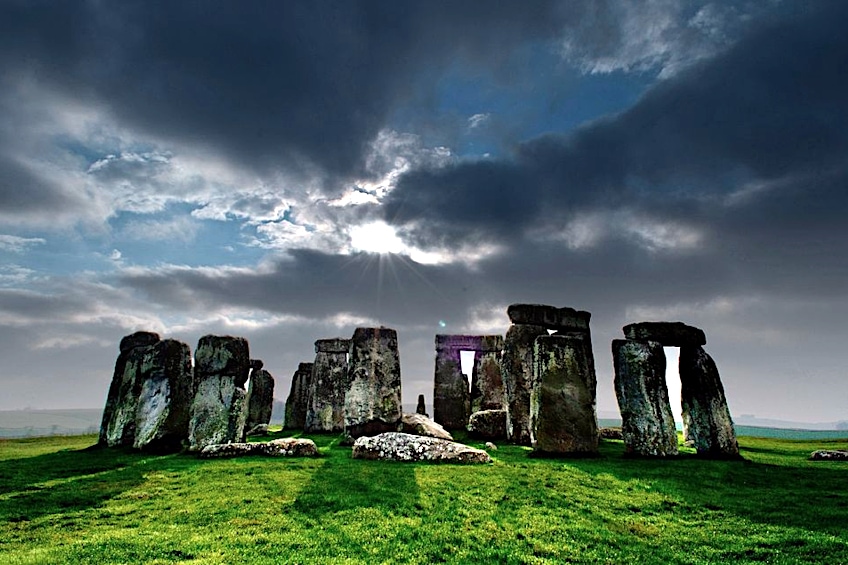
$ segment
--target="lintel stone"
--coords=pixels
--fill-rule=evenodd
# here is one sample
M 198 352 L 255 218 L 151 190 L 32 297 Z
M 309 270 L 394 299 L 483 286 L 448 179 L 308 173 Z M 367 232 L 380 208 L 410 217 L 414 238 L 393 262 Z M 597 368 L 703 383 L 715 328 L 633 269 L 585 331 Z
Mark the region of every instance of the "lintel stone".
M 559 331 L 571 331 L 588 332 L 591 313 L 584 311 L 580 311 L 567 307 L 559 308 L 552 306 L 537 304 L 513 304 L 508 306 L 507 313 L 510 320 L 513 324 L 535 325 Z
M 630 340 L 658 342 L 666 347 L 701 346 L 706 344 L 706 339 L 704 331 L 696 327 L 679 322 L 641 322 L 624 326 L 623 330 L 626 338 Z

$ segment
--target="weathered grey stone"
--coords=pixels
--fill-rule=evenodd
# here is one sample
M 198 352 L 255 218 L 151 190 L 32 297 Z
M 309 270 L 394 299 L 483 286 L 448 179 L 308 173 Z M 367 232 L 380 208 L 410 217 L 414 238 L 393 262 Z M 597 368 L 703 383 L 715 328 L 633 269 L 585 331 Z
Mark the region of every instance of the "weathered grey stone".
M 515 324 L 542 326 L 548 329 L 567 331 L 589 331 L 590 312 L 580 311 L 567 307 L 558 308 L 553 306 L 534 304 L 513 304 L 508 306 L 507 313 L 511 322 Z
M 487 450 L 494 450 L 496 451 L 498 449 L 496 445 L 493 443 L 489 441 L 487 441 L 484 445 Z
M 718 371 L 713 359 L 699 346 L 682 346 L 680 350 L 679 365 L 679 373 L 681 381 L 681 394 L 683 415 L 684 439 L 695 447 L 699 455 L 714 458 L 735 458 L 739 456 L 739 450 L 735 434 L 735 430 Z
M 179 452 L 183 448 L 189 434 L 190 409 L 194 394 L 194 383 L 190 349 L 187 344 L 171 339 L 166 339 L 153 345 L 145 356 L 145 366 L 142 370 L 142 384 L 139 394 L 135 417 L 135 436 L 132 443 L 134 448 L 161 453 Z
M 504 388 L 501 366 L 501 355 L 504 345 L 503 337 L 498 335 L 481 336 L 480 349 L 476 355 L 472 371 L 471 394 L 471 413 L 483 410 L 496 410 L 503 409 L 505 405 Z
M 706 345 L 706 338 L 703 330 L 680 322 L 642 322 L 624 326 L 623 331 L 627 339 L 641 341 L 653 341 L 658 342 L 667 347 L 697 346 Z
M 313 366 L 307 405 L 304 430 L 308 432 L 341 432 L 344 428 L 344 401 L 345 393 L 349 386 L 348 354 L 350 346 L 350 339 L 335 338 L 316 340 L 315 345 L 316 356 Z
M 507 435 L 506 428 L 506 410 L 484 410 L 473 413 L 469 418 L 468 431 L 470 436 L 480 439 L 490 439 L 501 440 L 506 439 Z
M 532 381 L 534 341 L 539 335 L 548 335 L 545 326 L 535 325 L 513 324 L 507 331 L 504 341 L 504 348 L 501 360 L 501 371 L 505 389 L 506 424 L 507 440 L 515 444 L 529 446 L 531 442 L 530 427 L 530 386 Z
M 665 378 L 665 356 L 661 343 L 626 340 L 613 340 L 612 347 L 615 374 L 614 383 L 618 402 L 622 418 L 622 434 L 627 454 L 639 456 L 669 456 L 678 454 L 676 429 L 672 415 Z
M 424 416 L 429 418 L 429 416 L 426 412 L 425 398 L 423 394 L 419 394 L 416 409 L 416 413 Z
M 299 438 L 282 438 L 266 442 L 257 442 L 247 443 L 243 442 L 208 445 L 201 450 L 199 456 L 203 458 L 220 458 L 237 457 L 254 455 L 274 457 L 313 457 L 318 455 L 317 447 L 312 440 Z
M 461 350 L 472 350 L 479 342 L 478 336 L 448 335 L 436 335 L 436 352 L 433 402 L 434 420 L 449 430 L 465 429 L 470 411 L 470 396 L 468 379 L 461 369 Z
M 596 379 L 594 367 L 589 365 L 584 338 L 548 335 L 535 338 L 534 369 L 530 406 L 531 439 L 534 452 L 538 454 L 572 456 L 595 455 L 598 450 L 598 432 L 596 412 Z
M 273 404 L 274 380 L 271 374 L 265 370 L 260 368 L 251 370 L 249 387 L 248 388 L 248 413 L 245 428 L 251 430 L 261 425 L 266 425 L 270 422 Z
M 811 453 L 810 460 L 821 461 L 848 461 L 848 450 L 819 450 Z
M 311 400 L 309 395 L 314 365 L 310 363 L 301 362 L 293 376 L 289 395 L 286 401 L 286 407 L 284 421 L 284 429 L 294 429 L 303 430 L 306 424 L 307 408 Z
M 345 435 L 349 441 L 361 436 L 396 430 L 400 422 L 402 413 L 401 396 L 401 376 L 396 330 L 381 326 L 380 328 L 357 328 L 352 336 L 349 362 L 350 384 L 345 394 Z
M 140 331 L 123 337 L 119 345 L 119 350 L 121 353 L 129 351 L 137 347 L 142 347 L 156 344 L 161 340 L 159 334 L 152 332 Z
M 622 429 L 619 427 L 604 427 L 599 429 L 599 436 L 601 439 L 616 440 L 623 440 Z
M 247 394 L 244 387 L 249 375 L 250 367 L 249 347 L 247 341 L 241 337 L 207 335 L 200 338 L 195 354 L 195 376 L 196 390 L 191 407 L 191 418 L 189 428 L 189 451 L 199 451 L 208 445 L 240 442 L 244 439 L 247 414 Z
M 269 430 L 269 424 L 260 424 L 252 427 L 246 427 L 247 431 L 245 435 L 247 437 L 263 435 L 267 435 Z
M 361 437 L 356 440 L 353 446 L 353 459 L 386 460 L 408 462 L 424 461 L 442 463 L 492 463 L 491 457 L 484 451 L 461 444 L 442 439 L 412 435 L 403 433 L 391 432 L 379 434 L 373 437 Z
M 410 414 L 404 413 L 398 431 L 410 434 L 437 438 L 449 440 L 453 440 L 452 435 L 437 423 L 423 415 L 419 414 Z
M 251 359 L 249 362 L 250 369 L 253 371 L 257 371 L 263 369 L 264 365 L 264 361 L 257 359 Z

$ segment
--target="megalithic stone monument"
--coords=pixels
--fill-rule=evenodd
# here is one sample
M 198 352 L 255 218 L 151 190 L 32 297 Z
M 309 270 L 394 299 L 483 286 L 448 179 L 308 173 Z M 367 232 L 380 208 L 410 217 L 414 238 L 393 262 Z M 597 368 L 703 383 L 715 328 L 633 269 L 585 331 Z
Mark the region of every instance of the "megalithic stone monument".
M 480 337 L 479 344 L 472 371 L 471 394 L 471 413 L 483 410 L 503 410 L 505 405 L 504 387 L 501 369 L 501 356 L 504 346 L 504 338 L 499 335 L 485 335 Z
M 349 363 L 350 383 L 345 395 L 345 434 L 348 441 L 364 436 L 369 436 L 397 430 L 402 417 L 401 392 L 401 376 L 397 337 L 397 332 L 393 329 L 380 327 L 378 328 L 356 328 L 351 341 Z
M 447 430 L 466 429 L 470 412 L 470 393 L 468 380 L 461 368 L 461 350 L 473 351 L 477 349 L 480 339 L 476 336 L 452 335 L 444 335 L 440 334 L 435 336 L 435 343 L 436 353 L 433 404 L 433 420 L 441 425 Z
M 207 335 L 200 338 L 195 354 L 195 378 L 197 388 L 191 407 L 191 419 L 189 429 L 189 450 L 200 451 L 207 445 L 231 443 L 244 441 L 247 412 L 246 392 L 244 387 L 249 377 L 250 363 L 248 340 L 240 337 Z
M 247 395 L 248 413 L 245 427 L 246 431 L 253 430 L 259 426 L 267 426 L 270 422 L 273 405 L 274 381 L 273 377 L 267 370 L 263 369 L 263 363 L 259 360 L 251 360 L 252 369 L 250 375 L 250 381 Z
M 534 369 L 530 403 L 530 422 L 531 440 L 534 453 L 542 455 L 577 456 L 596 455 L 598 450 L 598 431 L 596 411 L 596 375 L 583 336 L 541 335 L 535 339 Z
M 315 357 L 310 380 L 304 430 L 308 432 L 341 432 L 344 428 L 344 397 L 349 384 L 348 358 L 350 346 L 350 339 L 335 338 L 331 339 L 320 339 L 315 342 Z
M 314 367 L 313 363 L 301 362 L 298 367 L 292 378 L 292 382 L 289 395 L 286 401 L 286 405 L 284 423 L 284 429 L 293 429 L 304 430 L 306 422 L 307 407 L 309 403 L 309 391 Z
M 612 347 L 615 374 L 614 384 L 622 420 L 622 432 L 626 453 L 639 456 L 658 457 L 678 455 L 676 428 L 671 410 L 665 378 L 666 362 L 662 344 L 654 341 L 613 340 Z

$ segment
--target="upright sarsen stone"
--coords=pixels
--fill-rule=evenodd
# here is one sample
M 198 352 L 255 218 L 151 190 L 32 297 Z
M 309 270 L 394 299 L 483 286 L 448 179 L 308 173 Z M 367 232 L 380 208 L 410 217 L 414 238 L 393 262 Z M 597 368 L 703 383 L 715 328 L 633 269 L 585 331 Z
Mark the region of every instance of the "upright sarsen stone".
M 351 341 L 349 365 L 350 377 L 350 384 L 345 396 L 345 434 L 349 440 L 368 435 L 375 435 L 383 432 L 396 431 L 402 417 L 401 394 L 401 379 L 397 335 L 395 329 L 381 328 L 356 328 Z
M 735 458 L 740 456 L 733 423 L 717 368 L 713 360 L 700 346 L 689 345 L 680 347 L 679 372 L 681 383 L 684 435 L 687 445 L 690 441 L 701 456 L 716 458 Z
M 433 420 L 448 430 L 465 429 L 470 413 L 470 395 L 468 379 L 461 369 L 461 358 L 462 344 L 473 339 L 473 344 L 465 343 L 465 349 L 470 350 L 472 346 L 476 346 L 476 340 L 471 336 L 436 335 L 435 340 L 436 353 L 433 403 Z
M 248 414 L 245 429 L 248 431 L 252 430 L 258 426 L 267 426 L 270 422 L 273 403 L 273 396 L 275 383 L 272 375 L 267 371 L 261 368 L 254 368 L 250 374 L 250 383 L 248 389 Z
M 293 429 L 304 430 L 306 423 L 307 408 L 310 400 L 309 394 L 313 371 L 313 363 L 306 363 L 304 362 L 299 364 L 298 368 L 292 378 L 292 382 L 289 395 L 286 401 L 284 424 L 284 429 Z
M 341 432 L 344 428 L 344 397 L 349 384 L 348 357 L 350 345 L 350 339 L 336 338 L 332 339 L 320 339 L 315 342 L 315 356 L 309 388 L 304 430 L 308 432 Z
M 571 336 L 543 335 L 535 338 L 534 367 L 530 404 L 530 425 L 532 446 L 535 453 L 550 455 L 595 455 L 598 450 L 598 432 L 596 412 L 596 376 L 591 360 L 586 354 L 587 347 L 583 336 Z
M 506 422 L 507 440 L 518 445 L 531 445 L 530 422 L 530 389 L 532 380 L 534 343 L 537 337 L 548 334 L 545 326 L 518 324 L 513 324 L 508 330 L 504 339 L 504 346 L 501 363 L 506 400 Z
M 662 345 L 658 342 L 643 342 L 628 340 L 613 340 L 612 347 L 615 374 L 614 381 L 616 394 L 622 418 L 622 433 L 627 454 L 643 456 L 666 456 L 678 454 L 676 429 L 671 410 L 665 378 L 666 361 Z
M 480 336 L 480 344 L 475 359 L 472 371 L 471 396 L 471 413 L 486 410 L 503 410 L 505 405 L 504 387 L 501 369 L 501 356 L 504 346 L 504 338 L 499 335 Z
M 248 379 L 250 366 L 248 341 L 241 337 L 207 335 L 200 338 L 195 354 L 195 379 L 197 388 L 191 408 L 191 419 L 189 429 L 189 450 L 200 451 L 207 445 L 239 442 L 244 440 L 247 411 L 246 392 L 244 386 Z

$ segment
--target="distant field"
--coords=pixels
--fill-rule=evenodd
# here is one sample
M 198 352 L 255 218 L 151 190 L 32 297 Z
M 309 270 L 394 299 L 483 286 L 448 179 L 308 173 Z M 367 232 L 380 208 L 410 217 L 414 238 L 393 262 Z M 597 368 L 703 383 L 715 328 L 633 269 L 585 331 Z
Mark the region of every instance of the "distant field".
M 530 564 L 593 563 L 721 564 L 728 563 L 848 563 L 848 463 L 808 461 L 809 452 L 819 448 L 848 449 L 848 441 L 796 441 L 741 437 L 743 461 L 704 461 L 690 454 L 666 461 L 625 459 L 621 441 L 601 441 L 601 458 L 566 460 L 528 458 L 528 449 L 506 445 L 493 452 L 494 464 L 479 466 L 411 464 L 354 460 L 335 435 L 313 435 L 322 456 L 314 459 L 252 458 L 204 461 L 188 455 L 154 456 L 122 450 L 90 449 L 97 436 L 0 440 L 0 564 L 125 563 L 264 564 L 483 563 Z

